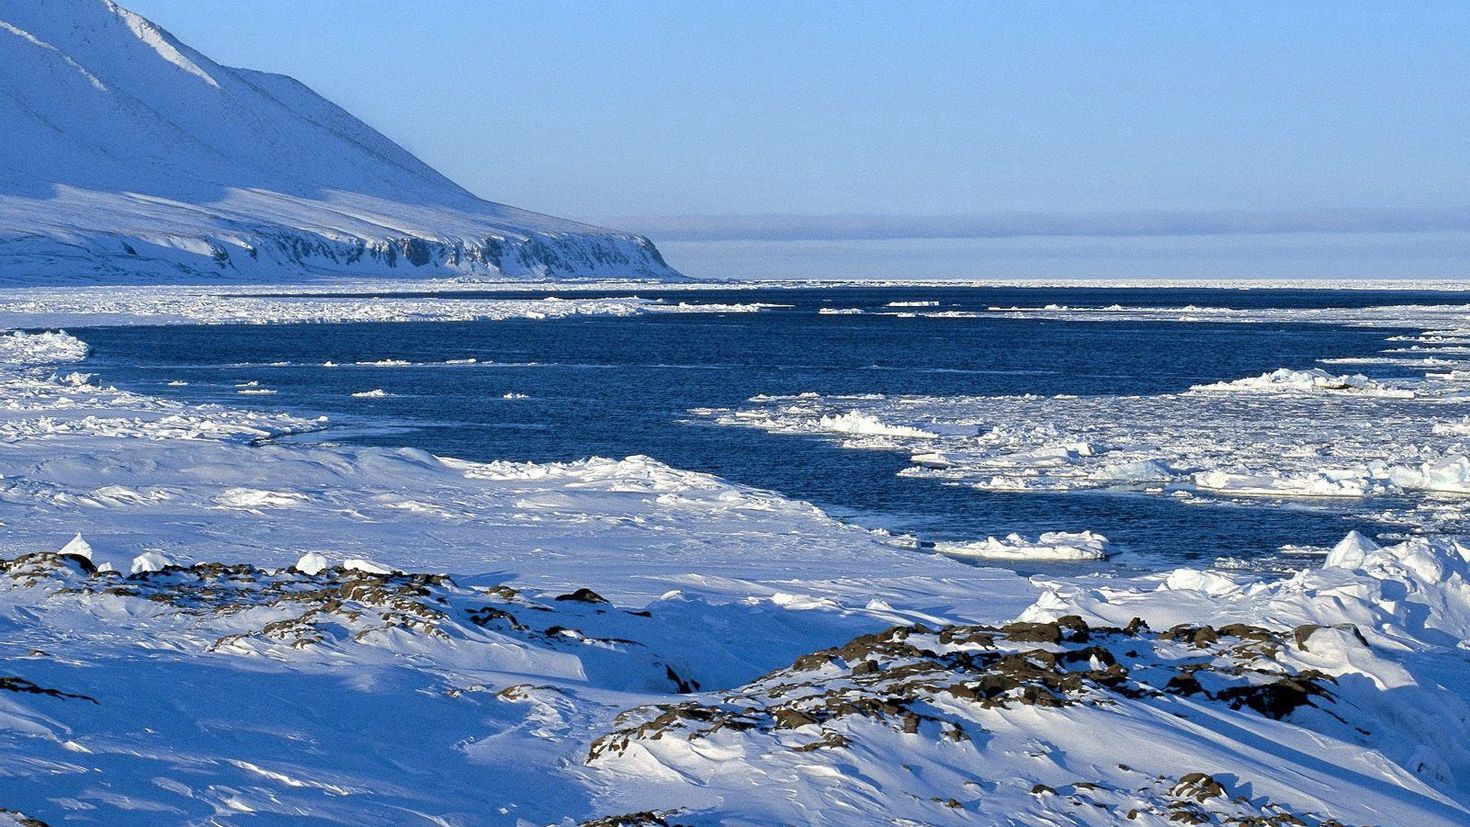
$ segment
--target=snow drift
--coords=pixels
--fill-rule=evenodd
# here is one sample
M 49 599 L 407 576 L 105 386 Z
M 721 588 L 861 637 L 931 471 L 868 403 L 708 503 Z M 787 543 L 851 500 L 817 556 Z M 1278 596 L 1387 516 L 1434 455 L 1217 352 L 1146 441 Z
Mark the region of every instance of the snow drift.
M 28 282 L 64 279 L 115 281 L 238 275 L 277 278 L 305 273 L 346 274 L 479 275 L 515 277 L 678 277 L 649 240 L 480 200 L 357 119 L 290 77 L 221 66 L 139 16 L 107 0 L 0 0 L 0 239 L 0 278 Z

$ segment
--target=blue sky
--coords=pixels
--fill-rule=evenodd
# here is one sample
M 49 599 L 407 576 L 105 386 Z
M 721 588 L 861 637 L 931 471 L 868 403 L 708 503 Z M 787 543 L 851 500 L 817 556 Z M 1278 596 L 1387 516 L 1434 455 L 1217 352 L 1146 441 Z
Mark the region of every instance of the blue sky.
M 1470 276 L 1470 5 L 1459 3 L 965 3 L 609 2 L 505 3 L 483 0 L 124 0 L 219 62 L 293 74 L 481 195 L 518 206 L 648 232 L 678 265 L 703 275 Z M 943 244 L 904 241 L 918 227 L 942 227 Z

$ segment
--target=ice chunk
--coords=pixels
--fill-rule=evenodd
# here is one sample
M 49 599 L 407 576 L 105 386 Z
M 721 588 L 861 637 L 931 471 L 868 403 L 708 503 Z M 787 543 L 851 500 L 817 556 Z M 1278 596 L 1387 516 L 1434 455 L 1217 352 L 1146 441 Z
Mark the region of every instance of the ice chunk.
M 936 542 L 934 547 L 937 552 L 953 556 L 1005 560 L 1097 560 L 1107 556 L 1109 541 L 1105 536 L 1091 531 L 1072 532 L 1055 531 L 1042 533 L 1035 541 L 1013 532 L 1004 538 L 989 537 L 982 541 L 968 542 Z
M 58 554 L 79 556 L 91 561 L 93 558 L 93 550 L 90 544 L 85 540 L 79 531 L 74 537 L 59 550 Z
M 1355 569 L 1362 566 L 1368 555 L 1381 550 L 1380 546 L 1356 530 L 1352 530 L 1333 547 L 1323 564 L 1323 568 L 1334 568 Z
M 358 558 L 349 558 L 343 562 L 343 568 L 347 570 L 356 571 L 373 574 L 387 575 L 397 573 L 396 570 L 381 565 L 369 560 Z
M 0 363 L 24 365 L 40 365 L 83 361 L 88 356 L 89 348 L 84 342 L 62 331 L 31 333 L 17 331 L 0 336 Z
M 1193 386 L 1190 391 L 1216 393 L 1300 393 L 1321 392 L 1358 393 L 1366 395 L 1410 398 L 1414 396 L 1413 390 L 1390 387 L 1360 374 L 1335 375 L 1319 368 L 1304 370 L 1293 370 L 1283 368 L 1254 377 Z
M 172 560 L 161 553 L 151 551 L 142 553 L 133 559 L 130 569 L 130 573 L 135 574 L 146 572 L 160 571 L 165 568 L 174 564 Z
M 936 438 L 936 433 L 908 426 L 888 424 L 871 415 L 856 411 L 840 414 L 822 416 L 818 422 L 818 428 L 832 432 L 868 436 L 888 436 L 927 439 Z
M 308 552 L 300 557 L 293 567 L 297 571 L 309 575 L 315 575 L 329 567 L 329 562 L 324 555 L 314 552 Z

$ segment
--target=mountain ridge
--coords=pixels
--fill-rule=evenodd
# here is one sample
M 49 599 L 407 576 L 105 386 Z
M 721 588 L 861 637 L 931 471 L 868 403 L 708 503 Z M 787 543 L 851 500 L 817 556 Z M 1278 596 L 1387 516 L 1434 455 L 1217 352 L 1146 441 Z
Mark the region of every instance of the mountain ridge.
M 285 75 L 222 66 L 112 0 L 0 0 L 0 184 L 0 282 L 162 280 L 241 276 L 276 279 L 318 275 L 543 278 L 606 277 L 680 278 L 648 239 L 482 200 L 303 84 Z

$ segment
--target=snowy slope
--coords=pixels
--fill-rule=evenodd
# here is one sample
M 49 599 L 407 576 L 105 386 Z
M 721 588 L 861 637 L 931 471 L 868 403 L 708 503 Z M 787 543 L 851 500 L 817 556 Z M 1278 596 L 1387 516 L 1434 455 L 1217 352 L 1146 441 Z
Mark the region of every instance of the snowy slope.
M 419 276 L 460 274 L 562 277 L 600 276 L 677 277 L 648 240 L 480 200 L 349 114 L 289 77 L 220 66 L 137 15 L 106 0 L 0 0 L 0 233 L 0 277 L 30 281 L 40 278 L 211 275 L 291 276 L 304 272 L 382 274 L 398 271 Z

